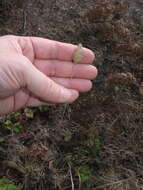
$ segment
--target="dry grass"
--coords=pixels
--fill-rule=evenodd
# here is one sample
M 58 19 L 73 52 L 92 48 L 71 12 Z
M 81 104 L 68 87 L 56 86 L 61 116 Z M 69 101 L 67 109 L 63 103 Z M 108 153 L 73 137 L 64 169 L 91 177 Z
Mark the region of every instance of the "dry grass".
M 11 9 L 12 13 L 11 17 L 7 17 L 8 12 L 2 12 L 0 4 L 0 15 L 5 15 L 6 19 L 5 26 L 1 22 L 1 26 L 11 30 L 13 34 L 28 35 L 36 35 L 53 39 L 77 44 L 81 42 L 83 46 L 91 48 L 95 53 L 97 58 L 94 63 L 98 67 L 99 73 L 98 77 L 94 82 L 93 88 L 90 93 L 82 95 L 78 101 L 68 107 L 65 105 L 53 106 L 46 108 L 39 108 L 30 110 L 33 114 L 30 118 L 25 110 L 5 117 L 0 119 L 1 128 L 0 133 L 0 167 L 1 165 L 0 177 L 5 176 L 9 177 L 17 184 L 22 184 L 23 189 L 46 190 L 44 189 L 57 190 L 85 189 L 100 190 L 140 190 L 143 186 L 143 153 L 142 149 L 143 143 L 143 94 L 142 85 L 143 81 L 142 52 L 142 27 L 133 20 L 134 9 L 139 11 L 142 16 L 141 8 L 143 3 L 138 1 L 92 0 L 87 2 L 74 0 L 70 1 L 63 0 L 57 1 L 53 0 L 44 2 L 40 0 L 36 1 L 31 0 L 25 4 L 26 21 L 23 21 L 23 11 L 15 6 Z M 13 124 L 18 122 L 23 126 L 23 130 L 19 133 L 15 134 L 4 127 L 6 120 L 10 120 Z M 81 16 L 80 12 L 84 12 L 84 16 Z

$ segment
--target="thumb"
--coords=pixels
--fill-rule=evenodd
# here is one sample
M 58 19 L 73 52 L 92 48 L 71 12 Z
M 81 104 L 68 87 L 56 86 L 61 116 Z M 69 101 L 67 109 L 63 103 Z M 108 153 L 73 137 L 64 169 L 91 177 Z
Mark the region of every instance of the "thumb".
M 78 91 L 71 89 L 64 88 L 64 87 L 56 83 L 44 74 L 37 69 L 34 65 L 30 64 L 28 64 L 28 67 L 24 69 L 24 77 L 27 88 L 30 91 L 36 96 L 42 100 L 45 101 L 55 103 L 70 103 L 77 99 L 79 95 Z

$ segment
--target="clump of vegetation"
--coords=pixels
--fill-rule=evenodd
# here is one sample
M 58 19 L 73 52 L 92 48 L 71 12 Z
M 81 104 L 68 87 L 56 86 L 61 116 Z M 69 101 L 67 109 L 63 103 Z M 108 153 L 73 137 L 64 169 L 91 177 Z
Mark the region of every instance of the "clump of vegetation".
M 20 190 L 22 189 L 18 186 L 12 183 L 11 180 L 7 179 L 9 178 L 4 177 L 0 179 L 0 190 Z
M 88 11 L 83 17 L 84 18 L 89 18 L 87 19 L 91 22 L 103 22 L 103 23 L 107 22 L 111 22 L 113 20 L 117 20 L 121 18 L 128 12 L 128 4 L 124 1 L 105 0 L 97 0 L 93 9 Z
M 12 123 L 12 121 L 8 120 L 6 120 L 3 125 L 3 127 L 11 132 L 13 132 L 18 133 L 22 131 L 22 126 L 18 123 Z
M 76 168 L 76 171 L 79 178 L 79 189 L 84 188 L 90 188 L 90 183 L 92 175 L 91 168 L 90 170 L 89 166 L 83 165 L 85 166 L 80 166 Z

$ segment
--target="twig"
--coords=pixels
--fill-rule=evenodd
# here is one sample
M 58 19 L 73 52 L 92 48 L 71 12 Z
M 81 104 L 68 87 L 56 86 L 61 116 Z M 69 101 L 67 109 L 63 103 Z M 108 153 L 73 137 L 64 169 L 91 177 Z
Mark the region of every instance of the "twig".
M 79 173 L 78 171 L 79 183 L 79 190 L 81 190 L 81 178 Z
M 23 31 L 25 32 L 27 21 L 27 15 L 25 10 L 23 8 Z
M 70 175 L 72 187 L 72 190 L 74 190 L 74 185 L 72 173 L 71 169 L 71 165 L 68 163 Z

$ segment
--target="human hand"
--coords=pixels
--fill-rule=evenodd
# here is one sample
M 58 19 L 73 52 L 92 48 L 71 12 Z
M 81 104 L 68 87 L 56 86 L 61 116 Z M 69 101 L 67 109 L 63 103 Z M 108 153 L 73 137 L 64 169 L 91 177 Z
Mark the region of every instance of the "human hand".
M 29 106 L 35 106 L 44 105 L 48 103 L 71 103 L 77 99 L 79 95 L 79 92 L 85 92 L 90 90 L 92 86 L 91 79 L 95 78 L 97 74 L 97 70 L 94 66 L 90 65 L 94 59 L 94 53 L 88 49 L 83 48 L 83 58 L 79 64 L 72 63 L 72 56 L 76 46 L 69 44 L 49 40 L 41 38 L 31 37 L 5 36 L 0 37 L 0 115 L 6 114 L 24 107 Z

